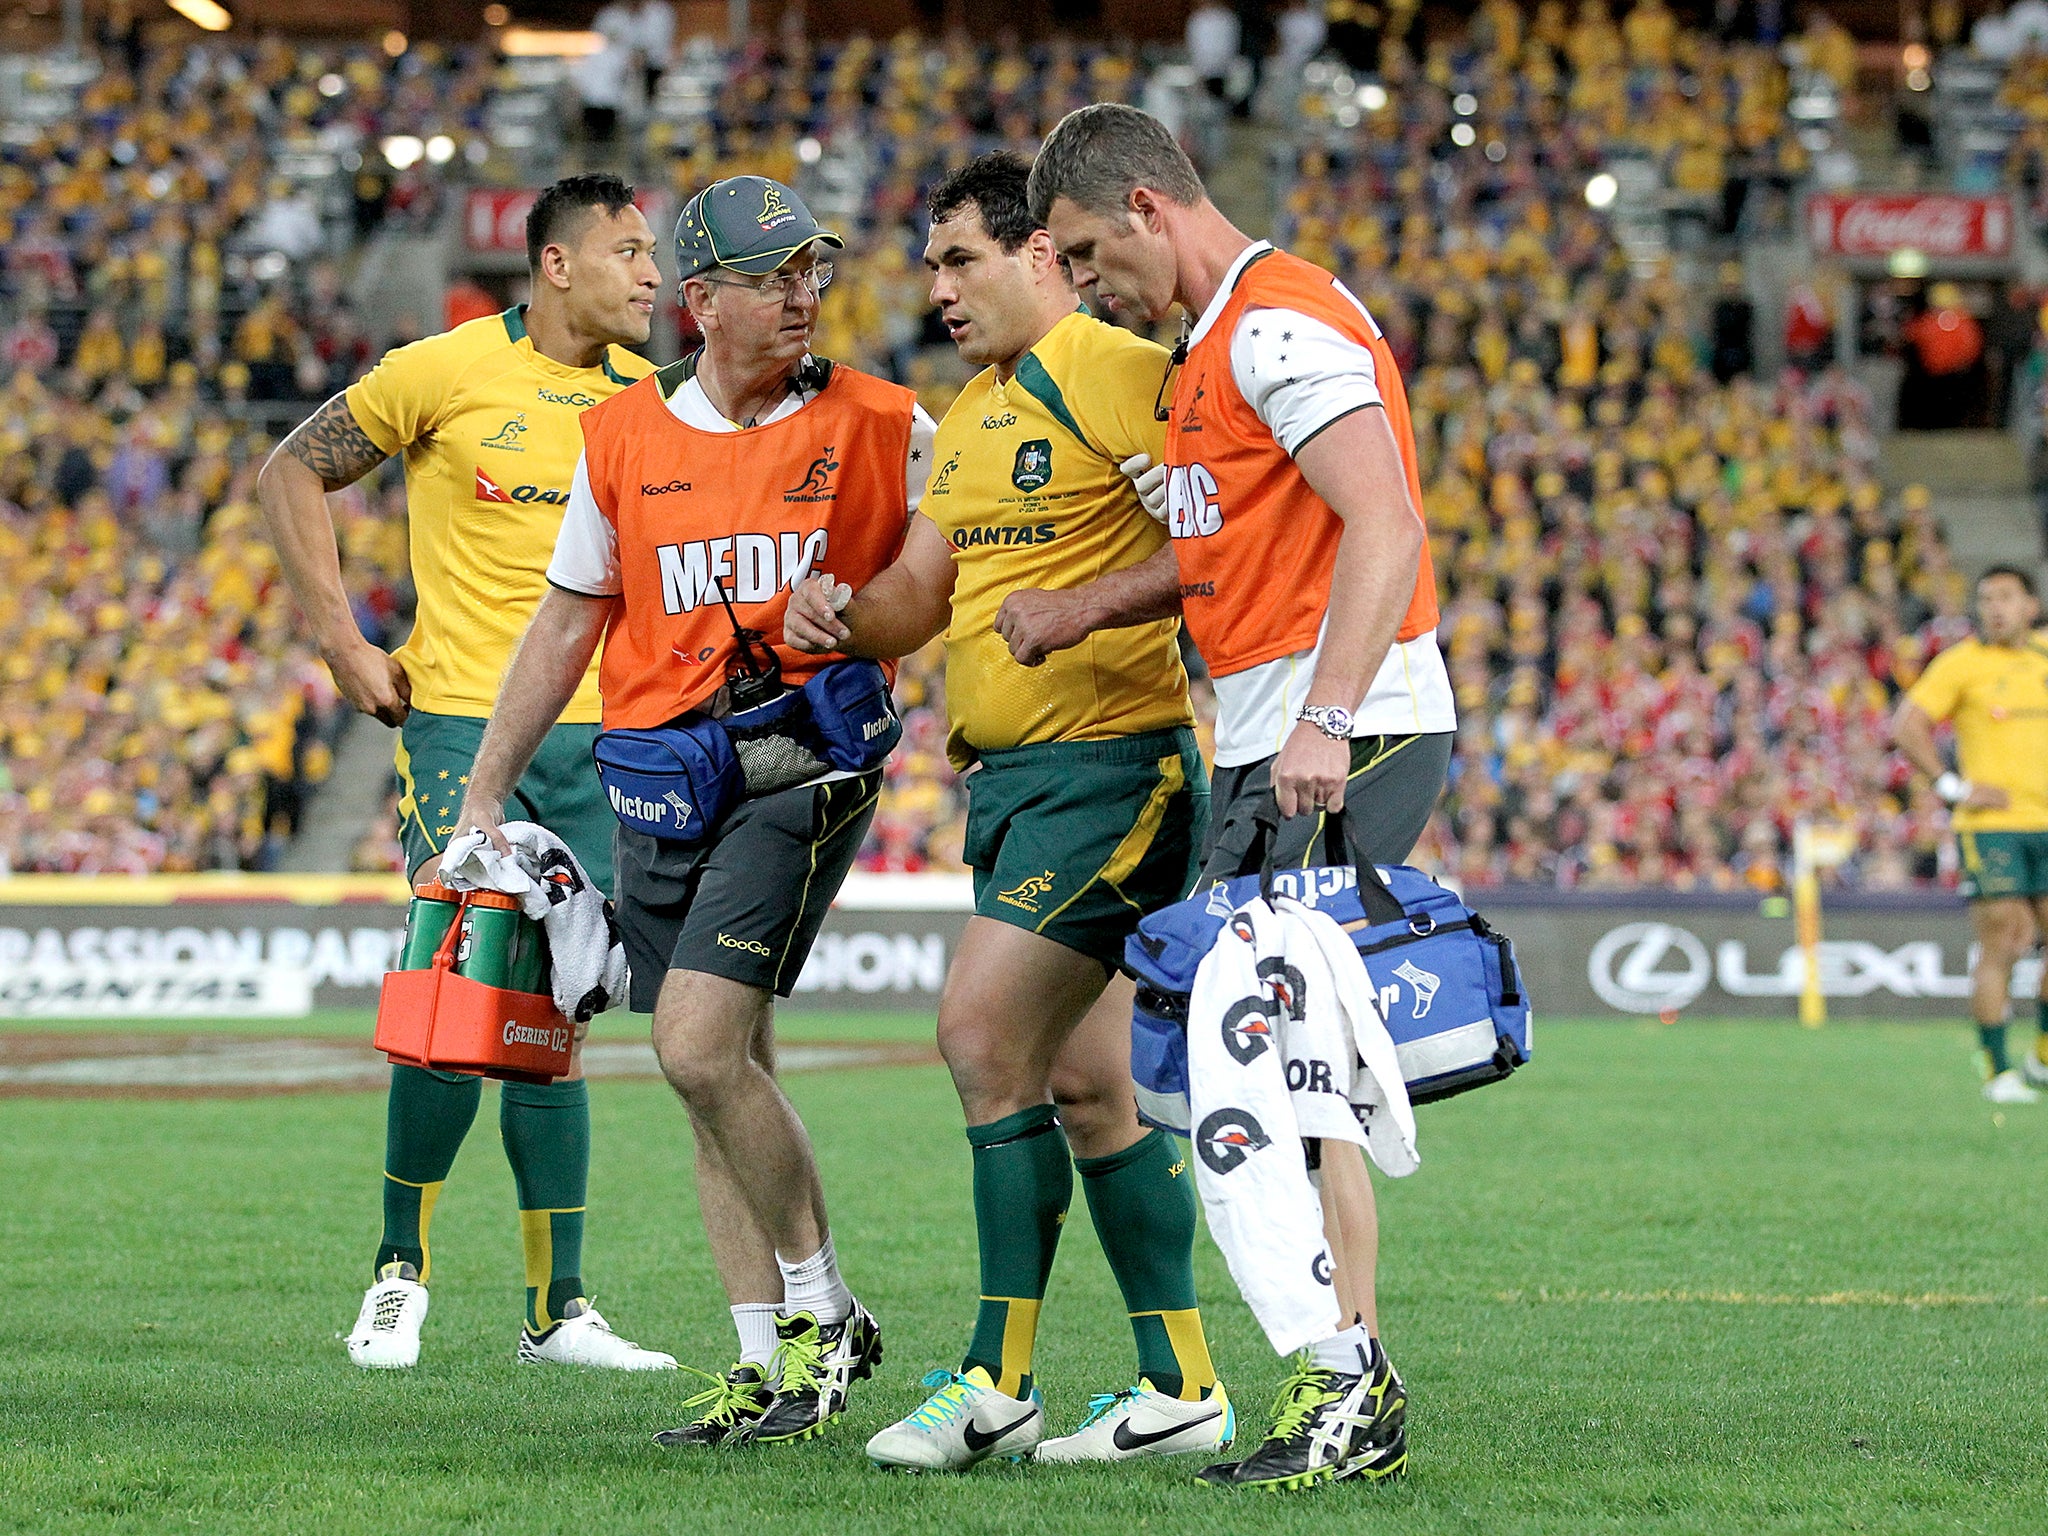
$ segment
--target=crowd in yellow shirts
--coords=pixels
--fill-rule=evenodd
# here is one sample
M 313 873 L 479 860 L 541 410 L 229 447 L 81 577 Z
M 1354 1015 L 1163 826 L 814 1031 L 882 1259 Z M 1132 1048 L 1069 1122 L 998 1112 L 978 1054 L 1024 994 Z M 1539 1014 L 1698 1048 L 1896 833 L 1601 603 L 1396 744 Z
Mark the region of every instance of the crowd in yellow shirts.
M 1295 172 L 1280 194 L 1279 240 L 1343 275 L 1386 329 L 1409 382 L 1462 727 L 1451 792 L 1417 857 L 1468 882 L 1779 888 L 1793 819 L 1806 814 L 1855 821 L 1863 847 L 1846 878 L 1880 888 L 1946 878 L 1939 811 L 1885 748 L 1884 715 L 1932 652 L 1967 632 L 1967 592 L 1920 494 L 1878 485 L 1869 398 L 1839 370 L 1717 384 L 1702 293 L 1671 263 L 1631 263 L 1583 192 L 1590 173 L 1618 144 L 1645 152 L 1713 218 L 1758 219 L 1806 167 L 1777 54 L 1685 29 L 1661 0 L 1520 8 L 1489 0 L 1461 33 L 1422 44 L 1389 30 L 1376 60 L 1385 104 L 1338 120 L 1326 89 L 1303 97 Z M 250 525 L 249 475 L 267 444 L 224 406 L 313 360 L 344 382 L 372 353 L 359 336 L 326 358 L 303 296 L 258 290 L 207 348 L 177 328 L 205 315 L 233 231 L 261 211 L 267 139 L 346 118 L 372 133 L 407 124 L 476 132 L 493 83 L 478 54 L 296 55 L 266 45 L 232 68 L 154 55 L 96 87 L 90 119 L 0 160 L 11 292 L 68 292 L 93 307 L 59 367 L 16 369 L 0 400 L 0 555 L 28 576 L 0 590 L 0 715 L 11 784 L 0 790 L 0 852 L 14 868 L 185 868 L 266 863 L 323 763 L 335 705 L 323 671 L 292 632 L 270 555 Z M 1129 47 L 981 45 L 908 36 L 820 45 L 789 37 L 731 53 L 708 113 L 687 126 L 650 115 L 628 148 L 643 175 L 681 193 L 735 170 L 800 179 L 819 160 L 858 159 L 861 201 L 820 324 L 820 351 L 909 381 L 941 413 L 962 370 L 929 322 L 917 227 L 922 189 L 959 162 L 999 144 L 1029 151 L 1061 113 L 1089 99 L 1142 99 L 1143 72 Z M 964 797 L 944 754 L 944 669 L 936 646 L 901 669 L 906 729 L 862 863 L 869 869 L 957 869 Z M 406 626 L 402 504 L 372 487 L 348 498 L 343 542 L 366 629 L 396 639 Z M 1839 30 L 1819 19 L 1799 41 L 1811 65 L 1854 77 Z M 387 868 L 395 852 L 371 835 L 357 862 Z

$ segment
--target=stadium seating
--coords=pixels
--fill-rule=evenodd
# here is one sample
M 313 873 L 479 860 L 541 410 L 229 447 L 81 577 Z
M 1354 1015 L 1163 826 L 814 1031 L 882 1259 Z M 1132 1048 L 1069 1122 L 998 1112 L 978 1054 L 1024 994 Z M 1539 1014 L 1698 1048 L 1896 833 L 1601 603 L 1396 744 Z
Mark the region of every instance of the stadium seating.
M 1810 814 L 1856 821 L 1864 851 L 1843 878 L 1880 887 L 1944 878 L 1940 814 L 1885 749 L 1883 717 L 1929 653 L 1964 632 L 1967 595 L 1921 494 L 1889 498 L 1876 482 L 1869 400 L 1842 374 L 1716 383 L 1701 302 L 1666 258 L 1624 244 L 1583 193 L 1602 156 L 1625 152 L 1651 164 L 1672 208 L 1693 201 L 1709 228 L 1760 218 L 1755 189 L 1787 188 L 1806 169 L 1783 66 L 1764 48 L 1712 42 L 1649 0 L 1616 21 L 1600 5 L 1483 6 L 1464 32 L 1410 52 L 1390 40 L 1371 82 L 1310 70 L 1276 194 L 1278 238 L 1343 275 L 1387 328 L 1410 381 L 1461 727 L 1451 792 L 1416 857 L 1467 882 L 1779 888 L 1792 819 Z M 0 856 L 14 869 L 242 867 L 273 860 L 339 716 L 323 670 L 294 635 L 290 604 L 251 520 L 250 477 L 268 443 L 248 402 L 312 400 L 349 381 L 393 338 L 364 336 L 341 302 L 331 254 L 388 214 L 430 221 L 441 193 L 429 166 L 359 186 L 355 220 L 306 217 L 286 170 L 295 147 L 369 144 L 392 132 L 452 131 L 465 164 L 509 90 L 478 54 L 214 46 L 118 64 L 87 89 L 87 117 L 0 151 L 0 350 L 14 379 L 0 403 L 0 546 L 28 576 L 0 596 L 0 721 L 12 780 L 0 802 Z M 801 178 L 853 240 L 821 320 L 820 350 L 909 382 L 940 413 L 962 372 L 925 310 L 918 208 L 925 187 L 972 155 L 1000 144 L 1027 150 L 1061 113 L 1089 99 L 1145 99 L 1144 72 L 1124 48 L 989 47 L 908 37 L 720 52 L 697 44 L 620 151 L 643 181 L 683 192 L 737 169 Z M 862 867 L 957 869 L 965 798 L 944 756 L 943 660 L 935 646 L 901 669 L 906 728 Z M 402 494 L 384 480 L 345 499 L 348 578 L 367 632 L 395 640 L 407 624 Z M 396 845 L 378 829 L 355 852 L 359 867 L 390 867 Z

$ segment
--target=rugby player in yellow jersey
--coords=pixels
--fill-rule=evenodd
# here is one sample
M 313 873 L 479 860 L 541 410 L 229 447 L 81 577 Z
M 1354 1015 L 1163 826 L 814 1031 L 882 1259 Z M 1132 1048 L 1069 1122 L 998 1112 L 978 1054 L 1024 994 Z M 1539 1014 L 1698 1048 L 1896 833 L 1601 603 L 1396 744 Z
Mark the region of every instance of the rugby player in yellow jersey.
M 1003 152 L 970 162 L 930 194 L 932 295 L 963 357 L 984 366 L 937 429 L 931 479 L 898 561 L 855 595 L 814 578 L 795 589 L 784 634 L 797 649 L 900 657 L 945 631 L 951 759 L 970 774 L 966 851 L 977 899 L 941 999 L 938 1036 L 968 1120 L 981 1262 L 979 1316 L 960 1371 L 927 1377 L 931 1398 L 868 1443 L 877 1464 L 957 1471 L 993 1455 L 1074 1461 L 1213 1450 L 1231 1438 L 1234 1416 L 1211 1365 L 1192 1280 L 1195 1193 L 1176 1143 L 1137 1122 L 1129 1076 L 1130 984 L 1116 976 L 1124 942 L 1141 914 L 1183 897 L 1197 872 L 1208 806 L 1173 618 L 1096 635 L 1031 667 L 1020 665 L 1001 631 L 1038 590 L 1079 586 L 1141 562 L 1166 544 L 1132 480 L 1162 458 L 1164 428 L 1154 409 L 1168 360 L 1163 349 L 1087 315 L 1026 201 L 1028 163 Z M 1031 1370 L 1036 1323 L 1077 1170 L 1137 1338 L 1138 1383 L 1100 1397 L 1077 1433 L 1049 1441 Z
M 294 431 L 264 465 L 258 492 L 285 570 L 342 694 L 360 711 L 398 728 L 401 836 L 414 883 L 429 881 L 454 822 L 502 673 L 540 597 L 582 445 L 579 414 L 651 370 L 623 346 L 647 341 L 658 281 L 653 237 L 626 183 L 613 176 L 576 175 L 541 192 L 526 221 L 532 302 L 396 350 Z M 518 1359 L 628 1369 L 673 1369 L 674 1359 L 618 1338 L 587 1302 L 580 1272 L 590 1132 L 579 1046 L 568 1078 L 547 1085 L 503 1084 L 500 1127 L 519 1197 L 527 1301 Z M 348 1353 L 362 1367 L 404 1368 L 416 1363 L 430 1280 L 429 1225 L 436 1201 L 480 1104 L 480 1078 L 394 1065 L 388 1103 L 383 1235 Z M 399 453 L 404 459 L 417 621 L 406 643 L 389 656 L 358 632 L 324 498 Z M 599 711 L 595 665 L 517 789 L 515 810 L 568 842 L 591 879 L 610 893 L 612 818 L 590 760 Z
M 2048 643 L 2035 630 L 2042 614 L 2031 576 L 2009 565 L 1986 570 L 1976 587 L 1979 635 L 1939 653 L 1903 698 L 1894 718 L 1895 744 L 1914 766 L 1933 779 L 1936 794 L 1952 808 L 1979 954 L 1973 976 L 1972 1009 L 1986 1058 L 1985 1096 L 1995 1102 L 2033 1102 L 2048 1083 L 2048 975 L 2036 1011 L 2040 1031 L 2021 1071 L 2010 1065 L 2005 1037 L 2012 967 L 2040 933 L 2048 933 Z M 1933 736 L 1936 723 L 1953 722 L 1958 766 L 1947 770 Z

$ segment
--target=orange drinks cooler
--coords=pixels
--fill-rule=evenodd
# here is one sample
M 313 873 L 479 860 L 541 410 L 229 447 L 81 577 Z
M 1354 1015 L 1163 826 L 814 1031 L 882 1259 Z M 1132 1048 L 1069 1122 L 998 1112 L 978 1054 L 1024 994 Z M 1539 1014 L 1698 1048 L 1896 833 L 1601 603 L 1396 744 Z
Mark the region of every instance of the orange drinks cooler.
M 479 923 L 502 927 L 505 911 L 519 924 L 517 898 L 490 891 L 459 892 L 432 883 L 419 889 L 414 911 L 434 903 L 456 907 L 426 967 L 389 971 L 383 981 L 373 1044 L 395 1063 L 535 1083 L 552 1081 L 568 1073 L 575 1030 L 548 994 L 495 985 L 463 972 L 506 958 L 483 943 Z M 517 942 L 540 943 L 539 925 L 525 924 L 531 931 L 518 935 Z M 530 962 L 515 969 L 532 977 L 544 972 Z

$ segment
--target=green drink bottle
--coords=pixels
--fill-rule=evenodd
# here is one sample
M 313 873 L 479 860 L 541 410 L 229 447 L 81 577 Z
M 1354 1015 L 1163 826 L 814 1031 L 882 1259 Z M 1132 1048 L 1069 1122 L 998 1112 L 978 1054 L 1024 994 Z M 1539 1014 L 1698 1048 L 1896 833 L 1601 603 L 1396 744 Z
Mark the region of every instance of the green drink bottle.
M 477 891 L 469 893 L 462 920 L 463 926 L 455 957 L 455 973 L 490 986 L 525 992 L 539 992 L 544 968 L 545 944 L 540 924 L 523 916 L 517 898 L 497 892 Z
M 404 945 L 399 963 L 395 970 L 422 970 L 431 968 L 435 956 L 458 909 L 460 893 L 435 881 L 416 889 L 409 907 Z

